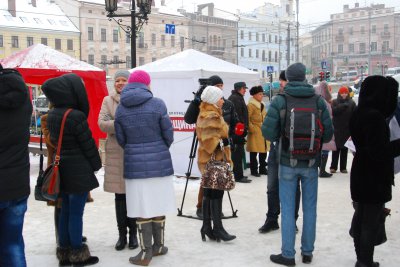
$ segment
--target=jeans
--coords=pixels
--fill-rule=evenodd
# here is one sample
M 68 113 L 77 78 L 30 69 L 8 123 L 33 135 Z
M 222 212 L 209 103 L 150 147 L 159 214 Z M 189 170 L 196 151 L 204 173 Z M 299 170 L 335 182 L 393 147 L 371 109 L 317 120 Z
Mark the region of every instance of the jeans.
M 27 201 L 28 197 L 24 197 L 19 199 L 10 201 L 0 201 L 0 267 L 25 267 L 26 265 L 24 240 L 22 234 L 23 230 L 24 216 L 27 209 Z
M 282 231 L 282 255 L 287 258 L 294 258 L 296 252 L 294 248 L 295 244 L 295 217 L 296 195 L 298 179 L 299 177 L 301 181 L 302 198 L 303 218 L 303 227 L 301 241 L 301 250 L 303 255 L 312 255 L 314 247 L 316 232 L 316 221 L 318 186 L 318 167 L 308 168 L 295 168 L 283 165 L 279 165 L 279 195 L 281 203 L 282 213 Z
M 270 151 L 268 157 L 268 165 L 267 188 L 267 196 L 268 204 L 267 219 L 274 221 L 277 221 L 280 213 L 279 188 L 279 184 L 278 173 L 279 166 L 276 157 L 277 155 L 276 150 L 276 146 L 272 142 L 270 146 Z M 297 186 L 296 199 L 295 218 L 297 221 L 298 216 L 300 200 L 301 193 L 300 188 L 300 184 L 298 181 Z
M 84 209 L 88 195 L 88 191 L 84 193 L 74 194 L 61 193 L 62 203 L 60 218 L 59 221 L 59 245 L 62 247 L 70 247 L 73 249 L 80 249 L 82 245 L 83 215 Z

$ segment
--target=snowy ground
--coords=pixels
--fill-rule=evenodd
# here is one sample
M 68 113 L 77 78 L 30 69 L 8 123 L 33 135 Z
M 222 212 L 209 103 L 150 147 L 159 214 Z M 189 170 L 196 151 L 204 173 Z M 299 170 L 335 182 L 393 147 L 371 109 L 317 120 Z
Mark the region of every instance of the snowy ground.
M 237 235 L 236 239 L 230 242 L 201 242 L 200 231 L 201 221 L 177 216 L 177 213 L 167 216 L 166 235 L 166 244 L 169 248 L 168 255 L 153 258 L 150 266 L 205 266 L 209 267 L 238 266 L 278 266 L 269 261 L 270 254 L 280 253 L 281 241 L 280 231 L 260 235 L 257 229 L 264 223 L 267 204 L 266 189 L 266 175 L 260 178 L 252 178 L 253 182 L 249 184 L 238 184 L 231 194 L 234 210 L 238 209 L 237 218 L 223 220 L 224 225 L 229 233 Z M 337 173 L 330 179 L 319 179 L 319 189 L 317 231 L 317 237 L 313 261 L 309 266 L 322 267 L 341 267 L 354 266 L 355 258 L 353 243 L 348 231 L 353 211 L 349 191 L 349 174 Z M 117 239 L 117 233 L 113 194 L 103 192 L 102 185 L 91 193 L 95 201 L 86 206 L 84 218 L 84 233 L 88 238 L 88 244 L 92 253 L 100 258 L 99 267 L 116 267 L 132 266 L 127 259 L 137 254 L 140 249 L 116 251 L 114 245 Z M 52 267 L 58 265 L 55 253 L 55 244 L 53 220 L 53 209 L 42 202 L 35 201 L 32 194 L 29 199 L 24 228 L 24 234 L 28 266 Z M 400 258 L 396 254 L 400 252 L 400 191 L 398 187 L 393 187 L 393 200 L 387 206 L 392 209 L 392 216 L 388 218 L 386 225 L 388 241 L 375 249 L 375 260 L 380 262 L 382 267 L 400 267 Z M 199 181 L 190 179 L 182 212 L 186 215 L 194 215 Z M 180 209 L 186 178 L 175 178 L 176 204 Z M 31 187 L 34 188 L 38 171 L 38 156 L 31 156 Z M 296 242 L 296 261 L 298 266 L 306 266 L 301 262 L 300 245 L 302 220 L 301 213 L 298 224 L 300 230 Z M 227 196 L 224 197 L 224 215 L 232 214 Z M 101 185 L 103 181 L 102 169 L 97 175 Z M 349 153 L 348 169 L 350 169 L 352 157 Z

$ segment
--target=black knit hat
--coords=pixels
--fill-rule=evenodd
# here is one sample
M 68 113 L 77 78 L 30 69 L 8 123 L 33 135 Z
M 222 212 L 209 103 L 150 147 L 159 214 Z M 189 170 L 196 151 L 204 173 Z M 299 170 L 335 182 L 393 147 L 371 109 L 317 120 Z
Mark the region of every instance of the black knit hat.
M 286 81 L 287 81 L 286 77 L 285 70 L 283 70 L 280 72 L 279 79 L 279 80 Z
M 218 84 L 223 84 L 223 80 L 217 75 L 214 75 L 208 78 L 209 82 L 208 84 L 214 86 Z
M 260 86 L 253 86 L 250 90 L 250 95 L 252 95 L 252 96 L 257 94 L 261 92 L 264 92 L 263 88 L 261 87 L 263 86 L 258 85 Z

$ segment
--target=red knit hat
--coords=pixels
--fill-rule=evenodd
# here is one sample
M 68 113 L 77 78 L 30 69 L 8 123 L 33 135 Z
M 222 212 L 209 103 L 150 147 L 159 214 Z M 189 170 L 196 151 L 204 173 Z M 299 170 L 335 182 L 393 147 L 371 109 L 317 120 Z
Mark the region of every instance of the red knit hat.
M 150 76 L 146 71 L 142 70 L 137 70 L 133 72 L 129 75 L 128 83 L 139 83 L 144 84 L 147 86 L 149 86 L 151 82 L 151 80 Z
M 347 87 L 343 86 L 339 89 L 338 93 L 341 94 L 345 93 L 349 94 L 349 91 Z

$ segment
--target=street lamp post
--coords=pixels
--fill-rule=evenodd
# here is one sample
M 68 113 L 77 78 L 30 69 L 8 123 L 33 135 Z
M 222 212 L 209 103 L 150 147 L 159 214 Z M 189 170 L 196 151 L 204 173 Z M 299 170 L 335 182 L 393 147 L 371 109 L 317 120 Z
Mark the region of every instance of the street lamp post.
M 147 23 L 148 18 L 148 14 L 150 14 L 151 10 L 152 0 L 136 0 L 131 0 L 131 10 L 130 14 L 116 14 L 118 7 L 118 0 L 105 0 L 105 8 L 108 13 L 107 16 L 111 22 L 112 18 L 115 22 L 116 21 L 120 28 L 125 32 L 130 35 L 131 41 L 131 67 L 134 68 L 136 67 L 136 38 L 137 34 L 141 29 L 144 23 Z M 124 25 L 122 19 L 115 20 L 116 17 L 131 17 L 131 26 Z M 140 8 L 137 14 L 136 12 L 136 7 Z M 136 18 L 138 18 L 138 24 L 136 24 Z

